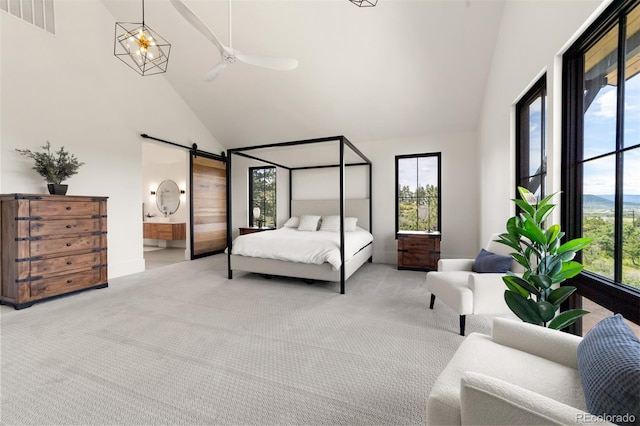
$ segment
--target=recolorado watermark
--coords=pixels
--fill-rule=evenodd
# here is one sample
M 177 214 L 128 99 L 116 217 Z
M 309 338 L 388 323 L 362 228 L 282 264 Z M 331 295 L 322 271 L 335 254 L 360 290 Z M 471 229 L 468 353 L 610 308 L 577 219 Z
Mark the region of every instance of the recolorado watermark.
M 611 414 L 595 415 L 587 413 L 580 413 L 576 415 L 576 422 L 586 424 L 595 424 L 608 422 L 612 423 L 621 424 L 633 424 L 636 420 L 635 415 L 630 413 L 622 414 Z

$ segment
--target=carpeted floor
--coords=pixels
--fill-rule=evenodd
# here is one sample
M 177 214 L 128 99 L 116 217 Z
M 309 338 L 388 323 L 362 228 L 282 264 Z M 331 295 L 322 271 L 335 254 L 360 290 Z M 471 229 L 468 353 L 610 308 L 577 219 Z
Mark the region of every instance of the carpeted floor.
M 180 263 L 112 280 L 108 289 L 93 290 L 39 304 L 20 311 L 1 306 L 1 424 L 270 424 L 323 425 L 352 424 L 382 425 L 425 424 L 425 402 L 433 382 L 463 339 L 458 333 L 458 316 L 441 303 L 429 311 L 423 272 L 397 271 L 393 265 L 367 264 L 347 282 L 347 294 L 339 295 L 337 283 L 306 284 L 297 279 L 266 279 L 261 276 L 236 272 L 234 280 L 226 280 L 226 256 L 218 256 Z M 467 332 L 490 332 L 490 317 L 475 316 L 467 320 Z

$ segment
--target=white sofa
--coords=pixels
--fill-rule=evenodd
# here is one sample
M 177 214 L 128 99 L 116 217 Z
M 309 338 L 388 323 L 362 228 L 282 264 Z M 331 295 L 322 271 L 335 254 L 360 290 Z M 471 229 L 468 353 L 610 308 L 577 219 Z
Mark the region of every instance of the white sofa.
M 475 333 L 469 334 L 434 384 L 427 402 L 427 425 L 490 425 L 585 424 L 593 422 L 594 416 L 588 413 L 579 373 L 577 369 L 577 348 L 582 339 L 581 337 L 535 325 L 503 318 L 494 318 L 492 336 Z M 597 424 L 611 424 L 601 421 Z

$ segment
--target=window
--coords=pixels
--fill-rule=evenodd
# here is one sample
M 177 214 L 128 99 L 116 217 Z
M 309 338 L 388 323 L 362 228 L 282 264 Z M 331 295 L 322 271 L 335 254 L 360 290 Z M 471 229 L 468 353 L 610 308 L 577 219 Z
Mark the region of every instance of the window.
M 614 2 L 564 56 L 563 118 L 564 122 L 563 147 L 563 224 L 569 238 L 583 236 L 595 239 L 580 255 L 585 270 L 573 280 L 580 294 L 614 312 L 620 312 L 629 320 L 640 324 L 640 67 L 640 1 Z
M 249 226 L 260 226 L 271 227 L 276 225 L 276 167 L 253 167 L 249 169 Z M 259 208 L 259 215 L 255 217 L 254 212 L 256 207 Z
M 429 154 L 420 154 L 396 156 L 396 232 L 400 230 L 419 231 L 437 231 L 441 230 L 440 215 L 440 183 L 441 179 L 440 168 L 441 153 L 431 153 Z
M 546 158 L 545 137 L 546 93 L 546 74 L 530 89 L 516 105 L 516 166 L 517 186 L 521 186 L 526 188 L 537 196 L 539 200 L 546 196 Z M 516 187 L 515 192 L 517 198 L 518 191 Z

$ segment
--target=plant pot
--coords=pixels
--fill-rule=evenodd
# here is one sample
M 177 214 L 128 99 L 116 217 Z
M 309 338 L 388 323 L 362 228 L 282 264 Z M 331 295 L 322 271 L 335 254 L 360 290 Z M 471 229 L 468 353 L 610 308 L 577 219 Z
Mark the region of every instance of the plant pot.
M 66 184 L 47 184 L 48 189 L 50 194 L 55 195 L 65 195 L 69 186 Z

